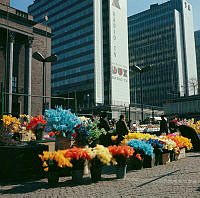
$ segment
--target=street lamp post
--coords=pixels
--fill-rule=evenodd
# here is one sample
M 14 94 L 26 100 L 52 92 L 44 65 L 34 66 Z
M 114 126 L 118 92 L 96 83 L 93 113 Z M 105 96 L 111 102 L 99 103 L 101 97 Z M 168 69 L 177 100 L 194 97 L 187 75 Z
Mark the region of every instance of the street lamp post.
M 57 61 L 57 57 L 56 55 L 52 55 L 46 58 L 45 58 L 40 54 L 42 53 L 36 52 L 34 53 L 33 53 L 32 57 L 40 62 L 44 63 L 43 64 L 43 95 L 42 110 L 42 114 L 44 114 L 45 110 L 45 103 L 46 99 L 45 101 L 46 91 L 46 86 L 45 86 L 46 84 L 45 79 L 46 81 L 45 65 L 45 63 L 49 62 L 53 62 Z
M 141 120 L 143 123 L 144 119 L 143 100 L 143 90 L 142 77 L 142 73 L 149 71 L 151 68 L 151 66 L 147 66 L 140 68 L 139 66 L 135 65 L 129 65 L 131 66 L 130 71 L 132 71 L 139 72 L 140 84 L 140 88 L 141 104 Z
M 89 107 L 89 99 L 90 95 L 88 94 L 87 93 L 88 103 L 88 109 Z

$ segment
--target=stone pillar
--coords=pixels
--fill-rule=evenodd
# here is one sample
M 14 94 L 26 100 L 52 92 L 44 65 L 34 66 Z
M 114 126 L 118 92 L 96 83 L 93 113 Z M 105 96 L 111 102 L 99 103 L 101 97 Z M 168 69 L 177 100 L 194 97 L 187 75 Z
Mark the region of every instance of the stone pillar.
M 33 38 L 31 37 L 29 37 L 28 40 L 29 53 L 28 62 L 29 66 L 28 64 L 28 114 L 30 117 L 32 112 L 31 108 L 32 104 L 31 102 L 32 96 L 31 97 L 32 93 L 31 89 L 32 79 L 31 81 L 32 75 L 32 48 Z
M 8 112 L 10 114 L 12 114 L 12 86 L 13 70 L 13 56 L 14 40 L 14 32 L 10 32 L 9 36 L 10 38 L 10 54 L 9 69 L 9 97 Z

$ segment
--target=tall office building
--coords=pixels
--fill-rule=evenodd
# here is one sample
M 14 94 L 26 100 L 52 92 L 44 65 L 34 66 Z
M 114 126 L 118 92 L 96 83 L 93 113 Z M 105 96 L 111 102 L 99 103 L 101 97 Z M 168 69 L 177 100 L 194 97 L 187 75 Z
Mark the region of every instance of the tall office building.
M 128 20 L 129 46 L 129 61 L 130 65 L 135 65 L 142 67 L 151 66 L 151 70 L 147 72 L 142 73 L 143 99 L 144 104 L 159 106 L 162 106 L 167 100 L 181 96 L 194 94 L 190 84 L 190 80 L 197 79 L 196 56 L 195 51 L 192 6 L 187 0 L 171 0 L 162 4 L 154 4 L 147 10 L 129 17 Z M 140 86 L 139 73 L 132 73 L 131 82 L 131 103 L 141 103 L 141 93 L 139 88 Z
M 29 13 L 33 15 L 36 22 L 42 22 L 45 16 L 48 16 L 47 24 L 51 27 L 54 36 L 52 40 L 52 53 L 58 55 L 58 61 L 52 67 L 52 94 L 55 96 L 68 96 L 77 98 L 78 107 L 88 106 L 87 107 L 102 105 L 128 105 L 130 100 L 129 89 L 129 76 L 128 43 L 127 12 L 127 2 L 123 0 L 56 0 L 35 0 L 33 4 L 28 7 Z
M 200 85 L 200 30 L 196 31 L 195 30 L 194 36 L 195 34 L 195 44 L 196 54 L 197 68 L 197 72 L 198 82 L 197 80 L 198 84 L 198 85 Z M 200 93 L 200 86 L 199 86 L 198 87 L 198 93 Z

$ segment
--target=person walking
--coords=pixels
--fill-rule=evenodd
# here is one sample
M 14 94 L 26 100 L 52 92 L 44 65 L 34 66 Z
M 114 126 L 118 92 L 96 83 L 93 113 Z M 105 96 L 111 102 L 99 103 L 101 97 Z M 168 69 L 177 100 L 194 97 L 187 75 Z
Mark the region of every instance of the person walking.
M 166 133 L 167 136 L 168 134 L 168 130 L 167 121 L 165 119 L 164 115 L 161 115 L 160 128 L 159 134 L 157 135 L 161 135 L 162 133 Z
M 120 119 L 119 120 L 116 124 L 116 133 L 118 137 L 117 140 L 117 145 L 121 144 L 119 143 L 125 138 L 123 137 L 129 133 L 129 130 L 125 121 L 125 117 L 124 115 L 120 115 Z

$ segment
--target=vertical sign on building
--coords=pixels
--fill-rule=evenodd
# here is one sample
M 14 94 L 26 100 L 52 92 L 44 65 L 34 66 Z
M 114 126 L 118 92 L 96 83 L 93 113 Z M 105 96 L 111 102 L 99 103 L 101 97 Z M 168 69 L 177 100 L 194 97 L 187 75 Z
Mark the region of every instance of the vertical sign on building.
M 110 21 L 110 52 L 111 74 L 111 104 L 114 105 L 129 105 L 130 101 L 129 77 L 129 70 L 128 47 L 128 39 L 127 16 L 127 1 L 125 0 L 109 0 Z

